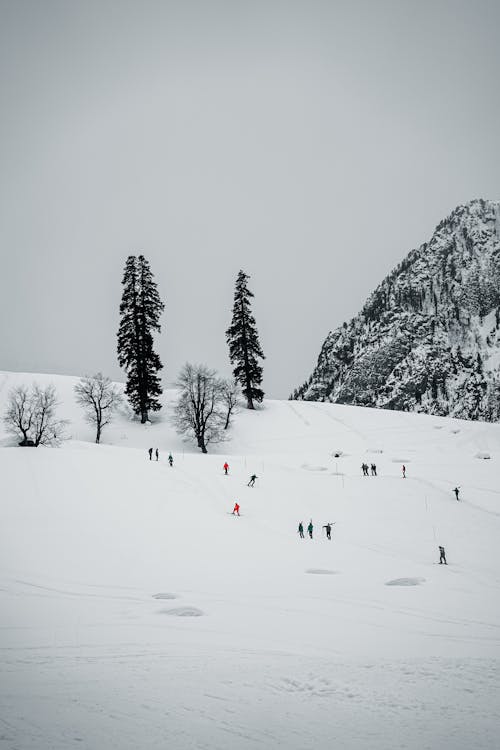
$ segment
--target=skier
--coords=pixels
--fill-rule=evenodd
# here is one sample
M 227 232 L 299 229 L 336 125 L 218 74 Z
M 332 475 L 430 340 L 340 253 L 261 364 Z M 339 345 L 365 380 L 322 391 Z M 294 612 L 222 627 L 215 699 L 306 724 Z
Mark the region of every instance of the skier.
M 304 530 L 302 522 L 299 522 L 298 531 L 300 538 L 304 538 Z
M 377 471 L 376 466 L 373 462 L 371 465 L 371 472 L 372 476 L 377 476 Z
M 307 528 L 308 534 L 311 540 L 312 538 L 313 540 L 313 527 L 312 518 Z
M 159 459 L 159 451 L 157 447 L 155 451 L 156 461 L 160 460 Z
M 252 474 L 250 478 L 250 480 L 247 486 L 252 487 L 253 487 L 256 479 L 257 479 L 257 475 L 253 474 Z
M 226 461 L 223 466 L 224 472 L 226 476 L 228 473 L 229 466 L 227 462 L 228 461 Z
M 148 449 L 149 457 L 150 460 L 152 460 L 153 447 L 152 449 L 152 447 Z
M 330 522 L 325 525 L 322 527 L 326 529 L 326 536 L 328 540 L 331 540 L 331 529 L 333 524 Z
M 168 460 L 170 467 L 174 466 L 173 465 L 173 457 L 171 453 L 169 453 Z
M 459 501 L 459 487 L 455 487 L 453 491 L 454 492 L 456 496 L 456 500 Z
M 366 464 L 363 462 L 361 466 L 363 472 L 363 476 L 366 476 L 367 474 L 366 468 Z
M 406 468 L 404 464 L 402 467 L 402 475 L 404 479 L 406 476 Z
M 443 562 L 446 566 L 447 564 L 445 552 L 445 548 L 441 546 L 439 546 L 440 556 L 439 564 L 443 564 Z
M 239 509 L 240 507 L 238 503 L 236 502 L 234 506 L 233 513 L 232 511 L 233 516 L 235 514 L 239 516 Z

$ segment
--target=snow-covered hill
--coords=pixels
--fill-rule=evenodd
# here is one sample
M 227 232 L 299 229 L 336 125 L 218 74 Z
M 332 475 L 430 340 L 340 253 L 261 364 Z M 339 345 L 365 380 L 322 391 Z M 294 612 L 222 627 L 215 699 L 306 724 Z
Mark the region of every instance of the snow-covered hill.
M 329 334 L 321 350 L 316 368 L 307 382 L 293 393 L 293 398 L 355 404 L 495 421 L 500 419 L 500 203 L 475 199 L 455 209 L 436 229 L 430 241 L 410 253 L 378 287 L 357 316 Z
M 72 420 L 67 431 L 74 437 L 59 448 L 20 449 L 4 433 L 1 439 L 2 514 L 0 549 L 1 629 L 0 748 L 122 750 L 167 747 L 179 750 L 196 748 L 321 750 L 332 747 L 378 750 L 436 748 L 455 750 L 498 747 L 500 612 L 500 485 L 499 481 L 500 425 L 312 402 L 266 402 L 263 410 L 238 414 L 230 441 L 205 457 L 181 442 L 166 421 L 175 394 L 168 393 L 164 420 L 146 427 L 122 417 L 104 432 L 102 446 L 92 444 L 93 435 L 73 401 L 74 377 L 0 374 L 0 411 L 10 387 L 21 382 L 54 382 L 60 398 L 60 416 Z M 296 524 L 314 520 L 314 540 L 298 539 Z M 376 463 L 378 476 L 362 477 L 361 462 Z M 449 566 L 438 565 L 438 544 L 445 545 Z M 160 448 L 160 462 L 147 460 L 149 446 Z M 327 541 L 321 526 L 335 521 L 332 541 Z M 253 471 L 259 476 L 253 489 L 246 486 Z M 169 450 L 174 452 L 173 469 L 164 461 Z M 230 514 L 237 499 L 243 516 Z M 230 466 L 229 477 L 221 469 L 226 457 Z M 460 485 L 460 503 L 451 490 Z

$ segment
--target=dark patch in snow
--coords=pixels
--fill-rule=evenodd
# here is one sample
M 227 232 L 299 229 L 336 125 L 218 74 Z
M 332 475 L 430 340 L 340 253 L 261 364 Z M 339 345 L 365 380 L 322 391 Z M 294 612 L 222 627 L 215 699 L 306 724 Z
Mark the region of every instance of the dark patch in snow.
M 421 584 L 425 582 L 425 578 L 419 577 L 406 577 L 402 578 L 394 579 L 385 583 L 386 586 L 416 586 Z
M 475 457 L 479 459 L 483 459 L 487 460 L 491 459 L 491 457 L 489 453 L 480 451 L 475 454 Z
M 377 449 L 373 448 L 371 449 L 367 449 L 366 452 L 369 453 L 382 454 L 383 452 L 383 450 L 381 449 Z

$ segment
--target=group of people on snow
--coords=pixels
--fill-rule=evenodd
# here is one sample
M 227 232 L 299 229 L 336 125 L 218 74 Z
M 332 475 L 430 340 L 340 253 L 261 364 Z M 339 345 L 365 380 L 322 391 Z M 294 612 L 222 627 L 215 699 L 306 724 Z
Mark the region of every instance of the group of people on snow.
M 173 465 L 173 457 L 171 453 L 169 453 L 168 460 L 170 466 L 172 467 Z M 153 449 L 152 447 L 148 449 L 149 459 L 150 460 L 152 460 L 153 453 Z M 157 447 L 154 452 L 155 453 L 156 461 L 160 460 L 159 459 L 159 450 Z
M 332 527 L 336 522 L 329 522 L 321 527 L 326 530 L 326 538 L 331 540 L 331 533 Z M 311 519 L 307 527 L 307 532 L 310 539 L 313 539 L 313 532 L 314 528 L 313 523 Z M 304 527 L 302 521 L 298 524 L 298 533 L 300 538 L 304 538 Z
M 371 475 L 373 476 L 377 476 L 377 469 L 375 463 L 371 463 L 370 468 L 364 461 L 361 466 L 362 471 L 364 476 L 369 476 L 369 470 L 371 470 Z
M 373 476 L 377 476 L 377 468 L 375 463 L 368 464 L 363 461 L 361 468 L 364 476 Z M 336 522 L 329 522 L 321 527 L 325 530 L 327 539 L 331 540 L 332 527 Z M 439 564 L 447 564 L 444 546 L 439 546 L 440 557 Z M 314 526 L 313 526 L 312 518 L 307 526 L 307 533 L 310 539 L 313 539 Z M 305 538 L 304 531 L 304 526 L 301 520 L 299 523 L 297 532 L 300 538 Z M 254 487 L 256 479 L 258 478 L 256 474 L 251 474 L 247 487 Z M 232 515 L 240 516 L 240 506 L 238 502 L 235 502 L 232 513 Z M 229 465 L 226 460 L 223 466 L 224 474 L 227 476 L 229 472 Z M 460 487 L 456 486 L 453 490 L 457 501 L 459 500 L 459 493 Z M 173 457 L 171 452 L 168 456 L 169 465 L 173 467 Z M 159 461 L 159 450 L 157 447 L 154 451 L 156 461 Z M 152 460 L 153 454 L 153 448 L 148 448 L 149 459 Z M 406 479 L 406 467 L 402 464 L 402 476 Z

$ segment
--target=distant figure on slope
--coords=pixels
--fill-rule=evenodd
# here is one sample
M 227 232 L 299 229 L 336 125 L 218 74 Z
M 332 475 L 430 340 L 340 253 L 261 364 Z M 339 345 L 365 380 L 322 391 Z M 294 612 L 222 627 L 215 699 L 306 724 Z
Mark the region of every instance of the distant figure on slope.
M 156 461 L 160 460 L 159 459 L 159 451 L 157 447 L 155 451 Z
M 308 534 L 311 540 L 312 538 L 313 540 L 313 526 L 312 519 L 311 519 L 307 528 Z
M 368 468 L 367 464 L 363 462 L 361 467 L 363 472 L 363 476 L 368 476 Z
M 447 564 L 445 552 L 445 548 L 441 546 L 439 546 L 440 556 L 439 564 L 443 564 L 443 562 L 446 566 Z
M 150 460 L 152 460 L 153 447 L 152 449 L 152 447 L 148 449 L 149 457 Z
M 299 522 L 298 529 L 299 537 L 303 539 L 304 537 L 304 528 L 302 522 Z
M 227 462 L 228 461 L 226 461 L 223 466 L 224 472 L 226 476 L 228 473 L 229 466 Z
M 252 487 L 253 487 L 257 478 L 257 475 L 253 474 L 252 474 L 248 483 L 247 486 Z
M 331 540 L 331 529 L 333 524 L 330 522 L 323 526 L 323 527 L 326 531 L 326 536 L 328 540 Z
M 453 491 L 455 493 L 456 499 L 458 502 L 459 500 L 459 487 L 455 487 Z
M 232 513 L 233 515 L 235 514 L 239 516 L 240 515 L 239 512 L 240 507 L 238 503 L 236 502 L 234 506 L 234 508 Z
M 404 464 L 402 467 L 402 475 L 404 479 L 406 476 L 406 468 Z
M 168 460 L 170 467 L 174 466 L 173 465 L 173 457 L 171 453 L 169 453 Z
M 376 466 L 373 462 L 371 465 L 371 475 L 373 476 L 377 476 L 377 471 Z

